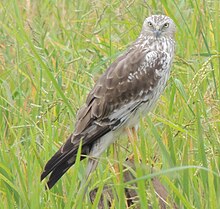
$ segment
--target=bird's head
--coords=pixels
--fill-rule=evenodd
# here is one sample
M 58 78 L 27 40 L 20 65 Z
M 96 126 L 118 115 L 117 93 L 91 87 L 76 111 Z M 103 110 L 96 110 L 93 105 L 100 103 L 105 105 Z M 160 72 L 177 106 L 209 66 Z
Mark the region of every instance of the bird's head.
M 164 37 L 168 37 L 173 38 L 176 30 L 175 24 L 172 19 L 164 15 L 154 15 L 145 19 L 142 30 L 141 35 L 146 36 L 151 36 L 157 38 Z

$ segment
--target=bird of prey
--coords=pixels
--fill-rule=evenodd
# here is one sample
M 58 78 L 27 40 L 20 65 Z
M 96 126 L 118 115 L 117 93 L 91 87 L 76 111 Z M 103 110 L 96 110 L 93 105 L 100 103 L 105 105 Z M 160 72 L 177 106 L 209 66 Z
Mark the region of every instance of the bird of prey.
M 81 145 L 81 160 L 89 155 L 89 161 L 87 167 L 87 174 L 91 173 L 97 166 L 97 159 L 119 136 L 124 132 L 126 128 L 130 128 L 134 127 L 138 124 L 140 117 L 144 115 L 150 111 L 163 91 L 170 74 L 170 69 L 174 55 L 175 43 L 174 37 L 175 33 L 175 24 L 172 19 L 164 15 L 154 15 L 145 19 L 140 35 L 133 44 L 131 44 L 127 51 L 117 58 L 109 67 L 99 79 L 88 95 L 86 102 L 77 114 L 75 130 L 61 147 L 47 163 L 41 175 L 41 181 L 50 174 L 49 180 L 46 184 L 50 190 L 54 185 L 75 162 L 78 149 Z

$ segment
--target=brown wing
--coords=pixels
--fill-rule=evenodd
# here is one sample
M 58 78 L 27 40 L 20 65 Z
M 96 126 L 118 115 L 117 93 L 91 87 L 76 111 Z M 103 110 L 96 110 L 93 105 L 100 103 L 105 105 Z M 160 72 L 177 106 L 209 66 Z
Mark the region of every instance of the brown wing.
M 68 170 L 70 166 L 74 164 L 77 151 L 81 140 L 82 140 L 82 154 L 88 154 L 94 142 L 101 137 L 122 123 L 125 118 L 126 113 L 133 109 L 137 108 L 144 100 L 144 93 L 148 92 L 156 86 L 160 77 L 156 76 L 156 69 L 162 68 L 163 63 L 160 62 L 161 58 L 164 58 L 165 54 L 161 52 L 156 52 L 152 53 L 139 48 L 134 48 L 124 55 L 118 58 L 99 79 L 97 83 L 89 94 L 87 98 L 86 104 L 82 107 L 78 113 L 75 132 L 68 139 L 64 144 L 48 162 L 45 167 L 44 171 L 41 176 L 41 180 L 45 178 L 51 171 L 52 173 L 48 182 L 49 189 L 51 188 L 62 175 Z M 147 60 L 146 57 L 147 53 L 151 53 L 151 55 Z M 121 110 L 126 104 L 127 106 L 121 112 Z M 140 94 L 141 90 L 144 92 Z
M 157 84 L 160 78 L 156 73 L 155 69 L 161 69 L 164 63 L 160 63 L 161 58 L 166 58 L 167 55 L 163 52 L 148 52 L 143 49 L 135 48 L 128 53 L 118 58 L 108 69 L 100 78 L 92 90 L 88 95 L 86 103 L 83 108 L 79 111 L 76 124 L 75 135 L 82 133 L 85 129 L 89 127 L 94 120 L 100 123 L 105 122 L 110 116 L 114 112 L 118 110 L 126 104 L 131 101 L 135 101 L 139 97 L 144 97 L 144 95 L 139 95 L 140 92 L 143 91 L 143 93 L 149 93 L 149 89 L 153 89 Z M 146 61 L 146 54 L 151 53 L 151 55 Z

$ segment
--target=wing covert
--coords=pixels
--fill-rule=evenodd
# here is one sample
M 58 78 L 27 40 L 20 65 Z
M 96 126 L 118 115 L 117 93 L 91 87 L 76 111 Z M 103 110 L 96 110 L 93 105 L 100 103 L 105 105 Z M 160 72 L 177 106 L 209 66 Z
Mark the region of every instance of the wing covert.
M 109 118 L 114 119 L 111 115 L 123 108 L 123 106 L 129 103 L 133 105 L 133 108 L 128 104 L 128 108 L 132 109 L 140 103 L 137 99 L 144 101 L 144 97 L 152 91 L 152 90 L 157 84 L 160 78 L 160 72 L 164 70 L 165 65 L 162 61 L 167 59 L 168 55 L 164 52 L 156 51 L 147 51 L 141 48 L 134 48 L 127 53 L 118 58 L 99 79 L 98 81 L 87 97 L 86 105 L 80 110 L 77 118 L 76 129 L 75 134 L 79 134 L 84 130 L 90 125 L 91 125 L 91 121 L 95 121 L 99 122 L 108 120 Z

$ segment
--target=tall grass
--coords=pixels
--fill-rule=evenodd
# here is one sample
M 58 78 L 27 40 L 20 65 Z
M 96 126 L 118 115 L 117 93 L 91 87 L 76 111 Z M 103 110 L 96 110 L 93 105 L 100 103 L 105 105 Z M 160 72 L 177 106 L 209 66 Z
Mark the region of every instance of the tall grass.
M 175 0 L 125 1 L 116 0 L 106 1 L 88 1 L 84 0 L 66 1 L 56 1 L 2 0 L 0 4 L 0 154 L 0 208 L 97 208 L 102 189 L 106 183 L 114 189 L 114 201 L 111 208 L 127 208 L 124 196 L 124 187 L 136 183 L 139 200 L 137 204 L 143 208 L 147 208 L 150 200 L 153 208 L 160 208 L 151 180 L 155 177 L 159 178 L 169 194 L 168 208 L 172 208 L 172 201 L 180 208 L 218 209 L 220 202 L 220 46 L 220 2 L 216 0 L 204 1 L 200 0 L 190 1 Z M 138 35 L 145 17 L 157 13 L 162 13 L 172 17 L 177 26 L 176 42 L 177 40 L 176 54 L 169 83 L 159 103 L 153 112 L 141 120 L 138 136 L 140 141 L 136 146 L 141 156 L 135 154 L 136 170 L 133 171 L 136 178 L 133 182 L 124 183 L 122 175 L 118 178 L 112 166 L 115 162 L 112 146 L 102 157 L 96 172 L 92 175 L 92 179 L 89 190 L 99 187 L 94 204 L 92 206 L 87 194 L 84 198 L 79 190 L 79 185 L 84 176 L 84 170 L 86 162 L 76 164 L 56 185 L 51 191 L 44 191 L 44 184 L 39 182 L 41 172 L 45 163 L 55 152 L 74 129 L 75 115 L 78 109 L 84 102 L 87 94 L 99 76 L 109 65 Z M 123 163 L 127 156 L 133 152 L 131 146 L 127 146 L 127 138 L 123 136 L 116 148 L 120 150 L 118 158 L 121 172 Z M 143 163 L 138 163 L 140 156 Z

